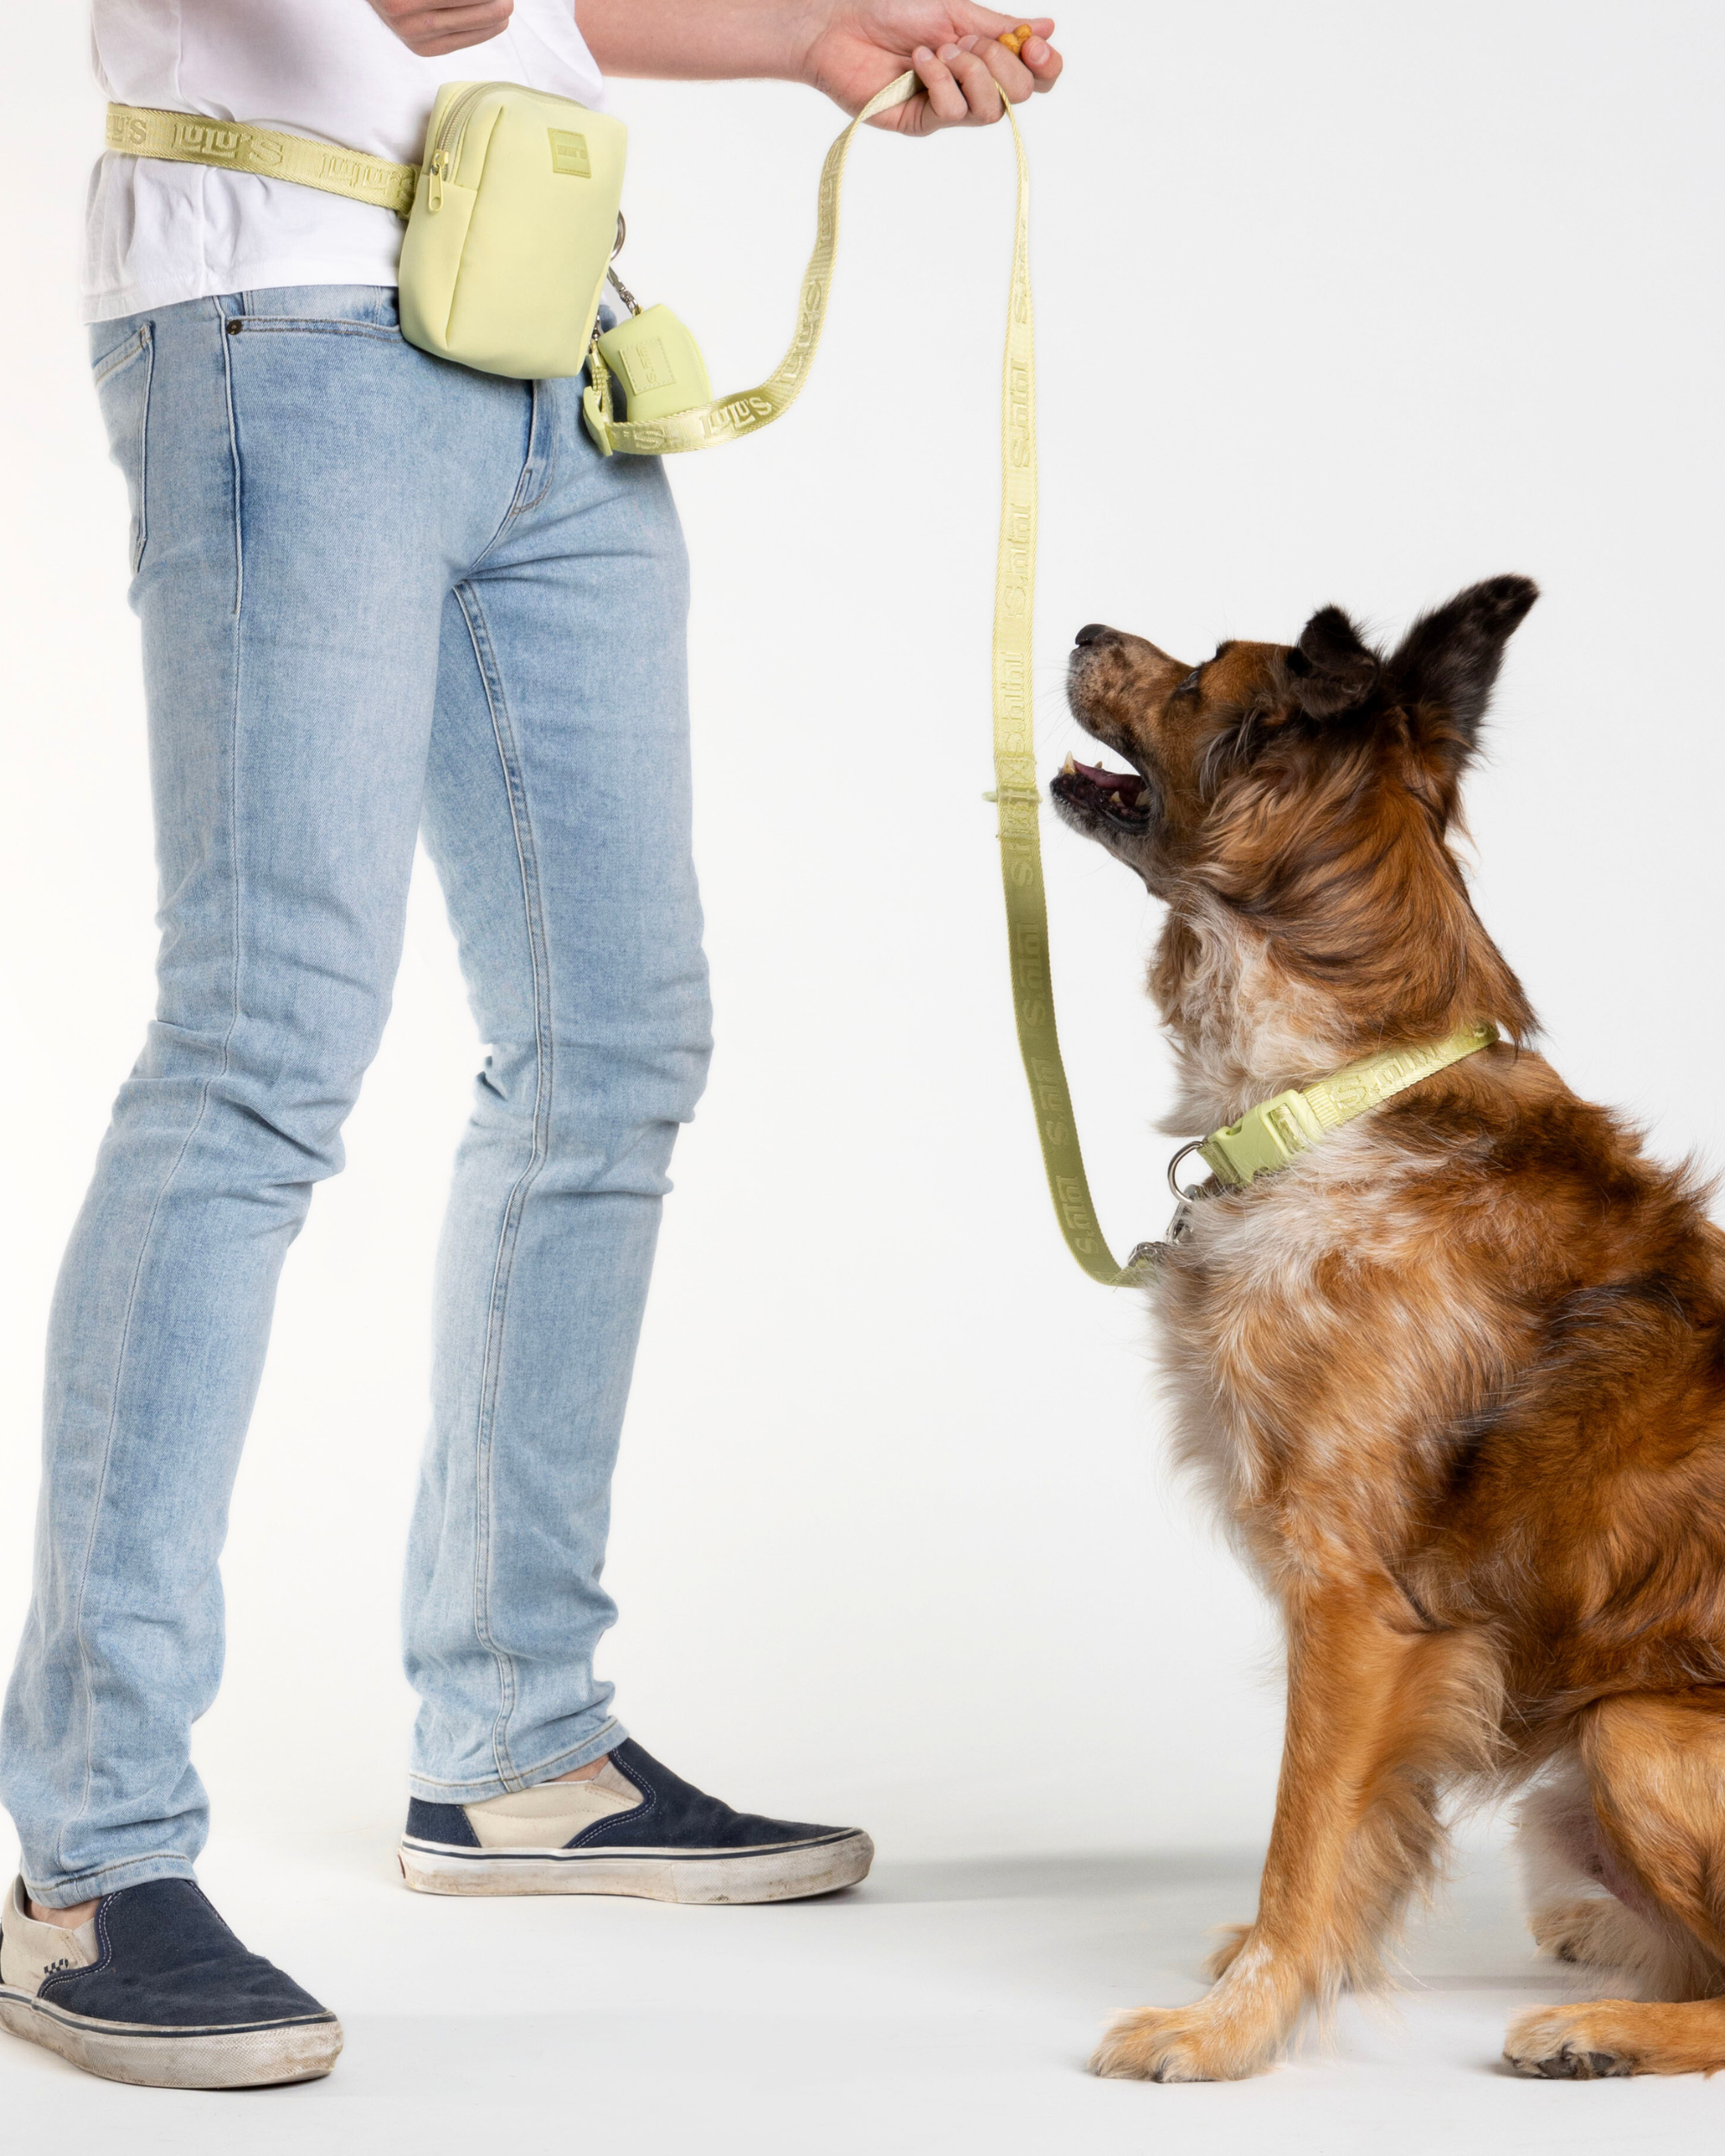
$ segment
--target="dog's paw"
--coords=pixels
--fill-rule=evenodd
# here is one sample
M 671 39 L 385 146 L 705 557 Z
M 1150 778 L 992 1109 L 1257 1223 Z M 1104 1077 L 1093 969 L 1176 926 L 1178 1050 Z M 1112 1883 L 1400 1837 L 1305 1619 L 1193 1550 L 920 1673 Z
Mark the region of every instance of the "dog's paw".
M 1536 1946 L 1560 1962 L 1592 1966 L 1618 1966 L 1634 1959 L 1633 1934 L 1644 1927 L 1615 1899 L 1590 1896 L 1533 1910 L 1527 1922 Z
M 1579 2079 L 1626 2077 L 1644 2071 L 1638 2046 L 1623 2023 L 1636 2012 L 1629 2003 L 1607 2001 L 1569 2008 L 1534 2008 L 1512 2020 L 1506 2036 L 1504 2059 L 1515 2072 L 1529 2078 Z
M 1168 2083 L 1239 2079 L 1259 2071 L 1267 2061 L 1259 2046 L 1241 2041 L 1239 2034 L 1200 2004 L 1183 2009 L 1137 2009 L 1119 2016 L 1111 2025 L 1090 2061 L 1090 2071 L 1103 2078 L 1132 2078 Z
M 1588 1902 L 1575 1902 L 1536 1910 L 1529 1915 L 1528 1927 L 1537 1948 L 1557 1960 L 1576 1965 L 1588 1961 L 1592 1909 Z
M 1203 1965 L 1206 1975 L 1213 1981 L 1220 1978 L 1235 1961 L 1252 1928 L 1251 1923 L 1234 1923 L 1217 1927 L 1221 1940 Z

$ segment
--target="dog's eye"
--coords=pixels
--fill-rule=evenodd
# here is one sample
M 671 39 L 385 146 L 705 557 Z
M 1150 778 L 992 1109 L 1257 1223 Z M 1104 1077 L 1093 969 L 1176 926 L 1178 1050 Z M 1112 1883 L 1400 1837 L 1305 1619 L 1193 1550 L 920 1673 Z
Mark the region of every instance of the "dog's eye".
M 1196 693 L 1201 686 L 1201 667 L 1195 667 L 1177 686 L 1174 693 L 1176 695 Z

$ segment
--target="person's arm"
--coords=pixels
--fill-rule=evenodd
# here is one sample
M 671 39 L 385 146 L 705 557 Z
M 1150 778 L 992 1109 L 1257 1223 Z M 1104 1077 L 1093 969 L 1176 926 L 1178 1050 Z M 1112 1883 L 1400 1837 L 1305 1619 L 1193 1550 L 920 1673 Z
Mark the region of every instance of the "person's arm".
M 799 81 L 820 90 L 852 114 L 896 76 L 913 66 L 925 86 L 921 94 L 875 119 L 876 126 L 920 135 L 952 125 L 987 124 L 1001 117 L 1000 89 L 1015 103 L 1054 85 L 1063 63 L 1050 42 L 1053 21 L 1033 17 L 1019 54 L 997 41 L 1027 20 L 957 0 L 577 0 L 580 27 L 599 66 L 605 74 L 695 79 L 760 78 Z M 493 38 L 509 22 L 513 0 L 370 0 L 378 15 L 415 51 L 427 56 L 448 53 Z
M 1053 85 L 1063 63 L 1048 41 L 1054 26 L 1049 18 L 1033 18 L 1019 55 L 996 41 L 1027 20 L 960 0 L 577 0 L 580 25 L 601 72 L 620 75 L 688 78 L 763 78 L 799 81 L 818 88 L 852 114 L 896 76 L 913 66 L 925 86 L 921 95 L 880 116 L 875 124 L 917 135 L 950 125 L 987 123 L 1002 116 L 997 82 L 1014 103 Z

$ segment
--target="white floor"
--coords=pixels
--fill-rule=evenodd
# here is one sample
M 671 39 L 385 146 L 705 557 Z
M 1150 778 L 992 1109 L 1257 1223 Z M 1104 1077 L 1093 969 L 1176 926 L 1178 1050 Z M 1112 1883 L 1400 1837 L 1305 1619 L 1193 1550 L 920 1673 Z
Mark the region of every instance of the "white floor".
M 204 1884 L 238 1930 L 337 2008 L 347 2028 L 347 2051 L 331 2078 L 304 2088 L 222 2096 L 131 2090 L 90 2080 L 31 2046 L 0 2037 L 0 2145 L 9 2149 L 372 2152 L 472 2156 L 492 2148 L 604 2149 L 612 2156 L 850 2156 L 850 2152 L 988 2152 L 988 2156 L 1264 2152 L 1461 2152 L 1716 2147 L 1725 2123 L 1725 2079 L 1529 2084 L 1496 2065 L 1504 2016 L 1515 2007 L 1568 1994 L 1561 1976 L 1528 1954 L 1500 1858 L 1472 1857 L 1446 1907 L 1411 1945 L 1409 1984 L 1390 2006 L 1345 2005 L 1333 2038 L 1257 2082 L 1182 2089 L 1097 2082 L 1082 2071 L 1095 2032 L 1117 2008 L 1189 1998 L 1210 1926 L 1251 1912 L 1249 1864 L 1135 1857 L 882 1864 L 864 1888 L 830 1902 L 762 1909 L 687 1909 L 593 1899 L 463 1902 L 416 1897 L 398 1889 L 386 1849 L 328 1845 L 286 1852 L 227 1842 L 205 1858 Z

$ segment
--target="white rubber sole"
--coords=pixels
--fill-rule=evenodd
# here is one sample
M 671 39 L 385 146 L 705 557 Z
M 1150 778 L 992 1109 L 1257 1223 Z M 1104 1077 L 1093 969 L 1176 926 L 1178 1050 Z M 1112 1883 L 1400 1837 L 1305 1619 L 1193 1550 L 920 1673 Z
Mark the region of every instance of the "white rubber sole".
M 652 1850 L 616 1854 L 562 1850 L 467 1850 L 403 1838 L 398 1856 L 406 1885 L 418 1892 L 461 1896 L 591 1894 L 630 1896 L 688 1904 L 747 1904 L 808 1897 L 837 1890 L 864 1878 L 872 1863 L 875 1846 L 868 1835 L 858 1831 L 818 1843 L 792 1845 L 744 1853 L 707 1856 Z
M 329 2073 L 342 2047 L 342 2031 L 335 2017 L 235 2029 L 163 2030 L 148 2025 L 105 2021 L 71 2014 L 14 1988 L 0 1987 L 0 2028 L 54 2052 L 77 2067 L 104 2078 L 137 2085 L 185 2089 L 224 2089 L 283 2084 L 320 2078 Z

